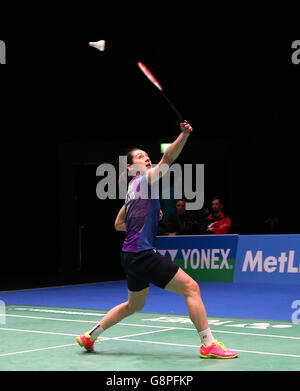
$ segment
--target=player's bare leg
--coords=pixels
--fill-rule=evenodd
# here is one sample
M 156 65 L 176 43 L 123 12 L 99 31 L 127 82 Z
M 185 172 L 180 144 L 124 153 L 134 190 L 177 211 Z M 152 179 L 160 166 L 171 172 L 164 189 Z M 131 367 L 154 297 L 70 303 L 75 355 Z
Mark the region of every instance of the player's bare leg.
M 132 315 L 133 313 L 141 311 L 144 306 L 148 293 L 149 287 L 137 292 L 128 290 L 128 300 L 114 307 L 102 318 L 100 322 L 95 325 L 91 330 L 83 334 L 76 338 L 77 342 L 88 351 L 92 351 L 94 348 L 94 342 L 102 332 L 116 324 L 126 317 Z
M 149 288 L 146 288 L 140 291 L 135 292 L 128 290 L 128 301 L 116 306 L 109 311 L 100 322 L 99 322 L 104 331 L 105 330 L 119 322 L 124 318 L 133 314 L 133 313 L 141 311 L 145 304 L 146 300 L 149 290 Z
M 206 311 L 200 293 L 200 289 L 198 284 L 186 273 L 180 268 L 176 274 L 171 281 L 167 284 L 165 288 L 166 290 L 181 294 L 185 298 L 190 317 L 198 332 L 204 330 L 208 328 L 208 323 Z
M 180 268 L 171 281 L 166 285 L 165 289 L 180 294 L 185 298 L 190 318 L 198 332 L 202 343 L 200 350 L 200 358 L 211 358 L 228 359 L 237 357 L 239 353 L 227 349 L 223 343 L 216 340 L 214 338 L 209 327 L 206 312 L 200 293 L 200 288 L 196 281 L 195 281 Z

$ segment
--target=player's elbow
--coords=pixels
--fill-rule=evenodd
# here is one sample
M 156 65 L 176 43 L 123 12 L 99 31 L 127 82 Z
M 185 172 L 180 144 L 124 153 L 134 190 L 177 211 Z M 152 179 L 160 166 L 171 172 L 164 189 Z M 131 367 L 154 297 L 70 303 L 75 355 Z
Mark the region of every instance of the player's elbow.
M 121 227 L 119 223 L 115 222 L 114 226 L 116 231 L 120 231 L 121 229 Z
M 116 231 L 124 231 L 126 229 L 126 225 L 125 222 L 115 222 L 114 226 Z

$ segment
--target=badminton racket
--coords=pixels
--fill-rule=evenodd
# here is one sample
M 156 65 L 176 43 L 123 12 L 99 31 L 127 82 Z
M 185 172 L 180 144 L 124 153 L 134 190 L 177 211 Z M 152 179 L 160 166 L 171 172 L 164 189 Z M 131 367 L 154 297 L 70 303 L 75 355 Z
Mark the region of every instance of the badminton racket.
M 137 64 L 145 76 L 156 86 L 163 96 L 171 108 L 175 113 L 180 122 L 184 122 L 184 118 L 180 112 L 176 109 L 174 105 L 167 96 L 164 91 L 161 84 L 158 81 L 150 71 L 142 62 L 138 62 Z

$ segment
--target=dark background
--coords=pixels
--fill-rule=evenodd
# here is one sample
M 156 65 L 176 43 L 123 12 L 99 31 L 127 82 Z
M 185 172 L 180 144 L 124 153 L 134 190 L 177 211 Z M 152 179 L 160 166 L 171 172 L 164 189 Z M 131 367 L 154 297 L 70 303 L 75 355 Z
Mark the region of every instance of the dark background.
M 172 8 L 176 18 L 169 13 L 154 12 L 154 6 L 145 9 L 122 7 L 116 4 L 114 11 L 91 7 L 63 9 L 59 7 L 32 9 L 25 7 L 1 13 L 0 39 L 6 42 L 8 63 L 0 68 L 1 95 L 2 177 L 2 246 L 0 287 L 4 289 L 76 282 L 117 280 L 125 278 L 118 262 L 124 234 L 114 231 L 113 224 L 122 200 L 98 200 L 95 191 L 98 179 L 95 174 L 96 167 L 103 162 L 115 162 L 126 147 L 136 145 L 150 152 L 153 162 L 160 158 L 160 142 L 172 142 L 180 132 L 177 119 L 158 91 L 142 74 L 135 63 L 141 61 L 148 66 L 161 82 L 167 94 L 195 129 L 178 161 L 182 163 L 205 163 L 205 190 L 207 198 L 217 193 L 224 197 L 226 210 L 233 219 L 232 232 L 242 234 L 284 233 L 299 233 L 298 212 L 299 195 L 298 144 L 299 121 L 300 67 L 291 63 L 291 43 L 300 36 L 296 31 L 288 37 L 279 23 L 267 27 L 261 13 L 255 13 L 250 24 L 244 25 L 244 20 L 222 10 L 206 11 L 195 15 L 193 9 Z M 106 39 L 106 49 L 101 53 L 88 46 L 88 42 Z M 273 230 L 265 221 L 269 218 L 279 219 Z

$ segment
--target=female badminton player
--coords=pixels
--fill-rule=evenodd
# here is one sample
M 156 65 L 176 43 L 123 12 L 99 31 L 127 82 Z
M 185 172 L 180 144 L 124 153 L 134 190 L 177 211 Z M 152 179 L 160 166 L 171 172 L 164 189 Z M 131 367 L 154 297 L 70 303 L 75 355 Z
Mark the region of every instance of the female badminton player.
M 145 303 L 149 289 L 149 282 L 163 289 L 182 295 L 185 299 L 190 318 L 199 334 L 201 340 L 200 357 L 205 358 L 217 358 L 226 359 L 238 357 L 238 353 L 227 349 L 224 344 L 214 338 L 209 327 L 205 308 L 201 297 L 198 283 L 167 257 L 160 254 L 155 247 L 158 222 L 160 217 L 160 206 L 157 194 L 158 181 L 167 171 L 170 165 L 176 160 L 193 130 L 187 121 L 180 123 L 180 133 L 176 140 L 167 148 L 161 160 L 156 166 L 152 167 L 150 158 L 144 150 L 134 149 L 128 152 L 127 169 L 130 176 L 134 169 L 135 174 L 129 183 L 125 203 L 118 213 L 115 222 L 116 230 L 126 232 L 121 254 L 121 263 L 127 277 L 128 293 L 128 300 L 111 309 L 93 328 L 76 338 L 79 345 L 91 352 L 94 348 L 94 343 L 100 334 L 126 317 L 136 312 L 141 311 Z

